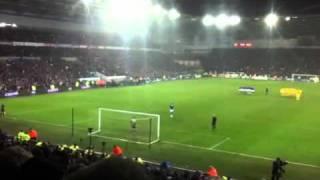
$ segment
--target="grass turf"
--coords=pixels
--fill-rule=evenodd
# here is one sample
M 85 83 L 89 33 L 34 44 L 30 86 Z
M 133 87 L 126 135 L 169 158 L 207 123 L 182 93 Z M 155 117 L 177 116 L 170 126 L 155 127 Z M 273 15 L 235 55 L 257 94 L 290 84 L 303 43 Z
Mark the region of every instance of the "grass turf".
M 318 140 L 320 129 L 320 122 L 318 118 L 320 103 L 319 85 L 315 84 L 303 83 L 214 79 L 203 79 L 199 80 L 191 80 L 167 82 L 142 86 L 92 90 L 71 92 L 59 94 L 44 95 L 0 100 L 0 102 L 6 104 L 7 112 L 7 119 L 0 122 L 1 127 L 15 134 L 20 129 L 31 127 L 38 129 L 41 138 L 57 143 L 67 143 L 78 142 L 81 137 L 82 146 L 87 145 L 87 127 L 97 127 L 97 107 L 103 107 L 159 114 L 161 115 L 161 142 L 154 145 L 149 149 L 144 146 L 96 138 L 93 140 L 97 144 L 102 141 L 107 141 L 109 149 L 114 143 L 119 143 L 125 147 L 127 154 L 140 156 L 153 160 L 170 160 L 176 165 L 184 167 L 204 170 L 210 165 L 216 166 L 221 173 L 243 179 L 253 179 L 270 178 L 271 166 L 271 161 L 259 157 L 274 158 L 278 156 L 290 161 L 320 166 L 320 145 Z M 320 179 L 320 168 L 301 166 L 292 164 L 287 167 L 286 179 L 294 180 L 307 179 Z M 303 89 L 304 95 L 301 101 L 297 101 L 293 98 L 280 97 L 278 90 L 283 87 L 293 87 Z M 257 92 L 253 95 L 242 95 L 237 91 L 240 86 L 256 86 Z M 71 137 L 71 108 L 75 108 L 75 136 Z M 216 114 L 218 118 L 217 130 L 212 131 L 210 127 L 212 114 Z M 174 103 L 176 107 L 175 117 L 170 119 L 168 113 L 168 107 L 169 103 Z M 227 152 L 243 153 L 256 156 L 247 157 Z M 231 139 L 211 150 L 210 149 L 227 138 Z M 264 90 L 267 86 L 270 90 L 269 96 L 264 95 Z

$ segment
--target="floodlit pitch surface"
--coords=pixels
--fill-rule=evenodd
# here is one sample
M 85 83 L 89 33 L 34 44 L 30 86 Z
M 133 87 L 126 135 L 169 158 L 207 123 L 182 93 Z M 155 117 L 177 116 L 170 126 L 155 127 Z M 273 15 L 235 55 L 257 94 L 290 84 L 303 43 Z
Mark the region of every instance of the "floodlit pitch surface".
M 291 162 L 286 168 L 286 179 L 294 180 L 309 179 L 320 179 L 320 85 L 308 83 L 214 79 L 202 79 L 165 82 L 141 86 L 90 90 L 8 99 L 1 99 L 0 103 L 5 103 L 7 108 L 7 119 L 0 122 L 1 128 L 13 133 L 31 127 L 38 129 L 41 138 L 56 143 L 80 143 L 83 147 L 88 145 L 87 127 L 97 127 L 98 108 L 102 107 L 158 114 L 161 114 L 161 142 L 153 145 L 150 150 L 147 146 L 94 137 L 97 151 L 101 150 L 100 142 L 106 141 L 108 151 L 115 142 L 122 145 L 129 156 L 137 155 L 153 161 L 169 160 L 179 166 L 194 169 L 205 169 L 210 165 L 216 166 L 221 174 L 229 175 L 242 179 L 253 179 L 270 178 L 271 168 L 271 159 L 278 156 Z M 301 88 L 304 92 L 303 98 L 298 102 L 293 98 L 280 97 L 279 89 L 284 87 Z M 256 93 L 252 95 L 240 94 L 237 89 L 242 86 L 249 86 L 256 87 Z M 176 113 L 173 119 L 169 119 L 168 108 L 170 103 L 175 103 Z M 74 107 L 75 133 L 73 139 L 71 135 L 71 111 Z M 217 129 L 211 130 L 211 117 L 213 113 L 218 116 Z M 270 90 L 269 95 L 265 95 L 266 86 Z

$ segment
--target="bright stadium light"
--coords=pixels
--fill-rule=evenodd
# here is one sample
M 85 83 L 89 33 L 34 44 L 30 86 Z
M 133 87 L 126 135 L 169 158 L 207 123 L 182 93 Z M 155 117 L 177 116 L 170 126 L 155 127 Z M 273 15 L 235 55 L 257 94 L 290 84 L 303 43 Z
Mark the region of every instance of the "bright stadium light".
M 222 29 L 223 29 L 229 25 L 229 18 L 228 16 L 224 14 L 221 14 L 217 16 L 214 20 L 214 24 L 217 28 Z
M 92 0 L 81 0 L 81 2 L 86 6 L 84 7 L 88 8 L 92 2 Z
M 166 16 L 167 12 L 161 5 L 157 4 L 158 5 L 153 6 L 153 13 L 158 19 L 159 17 L 162 18 L 165 14 Z
M 274 14 L 275 13 L 271 13 L 265 17 L 264 21 L 269 28 L 272 28 L 276 26 L 279 20 L 279 19 L 278 15 Z
M 290 15 L 289 17 L 288 15 L 286 18 L 285 16 L 285 21 L 290 21 L 291 19 Z
M 240 24 L 241 23 L 241 19 L 240 16 L 236 15 L 233 15 L 229 16 L 225 14 L 221 14 L 215 17 L 211 16 L 213 15 L 207 14 L 209 15 L 205 15 L 202 19 L 202 24 L 205 26 L 210 26 L 214 25 L 219 29 L 223 29 L 229 26 L 235 26 Z
M 106 1 L 104 9 L 100 11 L 100 16 L 103 21 L 107 31 L 116 32 L 120 34 L 129 36 L 144 35 L 146 34 L 148 30 L 152 20 L 152 5 L 151 0 L 110 0 Z
M 90 7 L 92 6 L 93 2 L 93 0 L 81 0 L 78 2 L 82 3 L 83 6 L 86 12 L 89 13 L 90 11 Z
M 214 20 L 215 20 L 213 16 L 211 15 L 205 15 L 202 19 L 202 24 L 205 26 L 212 26 L 214 24 Z
M 169 19 L 173 21 L 176 20 L 181 17 L 181 14 L 175 9 L 171 9 L 170 11 L 169 9 L 168 15 Z
M 241 23 L 241 19 L 240 16 L 234 15 L 233 15 L 229 17 L 229 23 L 231 26 L 235 26 L 240 24 Z

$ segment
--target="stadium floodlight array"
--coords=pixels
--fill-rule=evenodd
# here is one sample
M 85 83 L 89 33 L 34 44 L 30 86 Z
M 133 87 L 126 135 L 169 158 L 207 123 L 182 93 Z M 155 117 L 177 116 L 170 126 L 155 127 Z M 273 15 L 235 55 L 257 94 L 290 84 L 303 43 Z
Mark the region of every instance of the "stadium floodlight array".
M 161 5 L 153 3 L 151 0 L 110 0 L 104 2 L 97 11 L 97 16 L 99 19 L 104 30 L 110 32 L 117 33 L 129 38 L 132 37 L 145 37 L 148 33 L 153 23 L 158 22 L 158 23 L 165 19 L 173 22 L 179 19 L 181 16 L 180 12 L 174 8 L 168 10 L 164 9 Z
M 10 27 L 15 28 L 19 27 L 17 25 L 17 24 L 14 23 L 10 24 L 3 22 L 0 23 L 0 28 Z
M 215 26 L 219 29 L 223 29 L 229 26 L 235 26 L 240 24 L 241 23 L 241 19 L 240 16 L 236 15 L 233 15 L 229 16 L 225 14 L 221 14 L 215 17 L 209 14 L 208 14 L 203 17 L 202 22 L 204 26 Z
M 168 12 L 168 16 L 170 20 L 174 21 L 181 17 L 181 15 L 176 9 L 172 9 Z
M 90 134 L 93 136 L 108 139 L 121 141 L 134 143 L 138 144 L 149 145 L 156 143 L 160 141 L 160 115 L 141 112 L 136 112 L 116 109 L 104 108 L 98 108 L 98 114 L 97 129 Z M 136 128 L 131 128 L 131 120 L 134 118 L 136 121 Z
M 285 19 L 285 21 L 290 21 L 291 19 L 291 17 L 290 16 L 286 16 Z
M 278 23 L 279 19 L 279 16 L 278 15 L 274 13 L 271 13 L 267 15 L 264 20 L 265 24 L 270 28 L 274 28 Z

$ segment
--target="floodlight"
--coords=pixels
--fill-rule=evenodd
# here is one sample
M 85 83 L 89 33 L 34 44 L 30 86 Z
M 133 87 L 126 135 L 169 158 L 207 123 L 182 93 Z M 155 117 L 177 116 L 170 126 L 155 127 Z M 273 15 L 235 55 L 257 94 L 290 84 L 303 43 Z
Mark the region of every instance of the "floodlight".
M 228 27 L 229 22 L 229 18 L 228 16 L 224 14 L 222 14 L 218 15 L 215 19 L 214 17 L 214 23 L 217 28 L 222 29 L 224 29 L 227 25 Z
M 145 34 L 148 29 L 151 22 L 152 14 L 152 5 L 151 0 L 110 0 L 106 2 L 105 7 L 101 12 L 101 17 L 103 21 L 106 26 L 108 31 L 115 32 L 130 36 L 133 35 L 138 35 Z
M 157 17 L 162 17 L 166 14 L 167 14 L 166 10 L 160 5 L 158 4 L 154 6 L 153 7 L 153 12 L 152 13 Z
M 229 23 L 231 26 L 235 26 L 240 24 L 241 20 L 240 16 L 234 15 L 233 15 L 229 17 Z
M 173 9 L 169 10 L 168 16 L 170 20 L 174 21 L 175 20 L 176 20 L 181 17 L 181 15 L 176 9 Z
M 288 15 L 286 18 L 285 16 L 285 21 L 290 21 L 291 19 L 290 15 L 289 17 Z
M 89 7 L 92 2 L 92 0 L 81 0 L 81 2 L 86 6 L 84 7 Z
M 265 17 L 264 21 L 269 28 L 272 28 L 276 26 L 279 20 L 279 19 L 278 15 L 274 14 L 275 13 L 271 13 Z
M 206 15 L 202 18 L 202 22 L 204 26 L 212 26 L 214 24 L 214 20 L 215 20 L 213 16 L 211 15 Z

